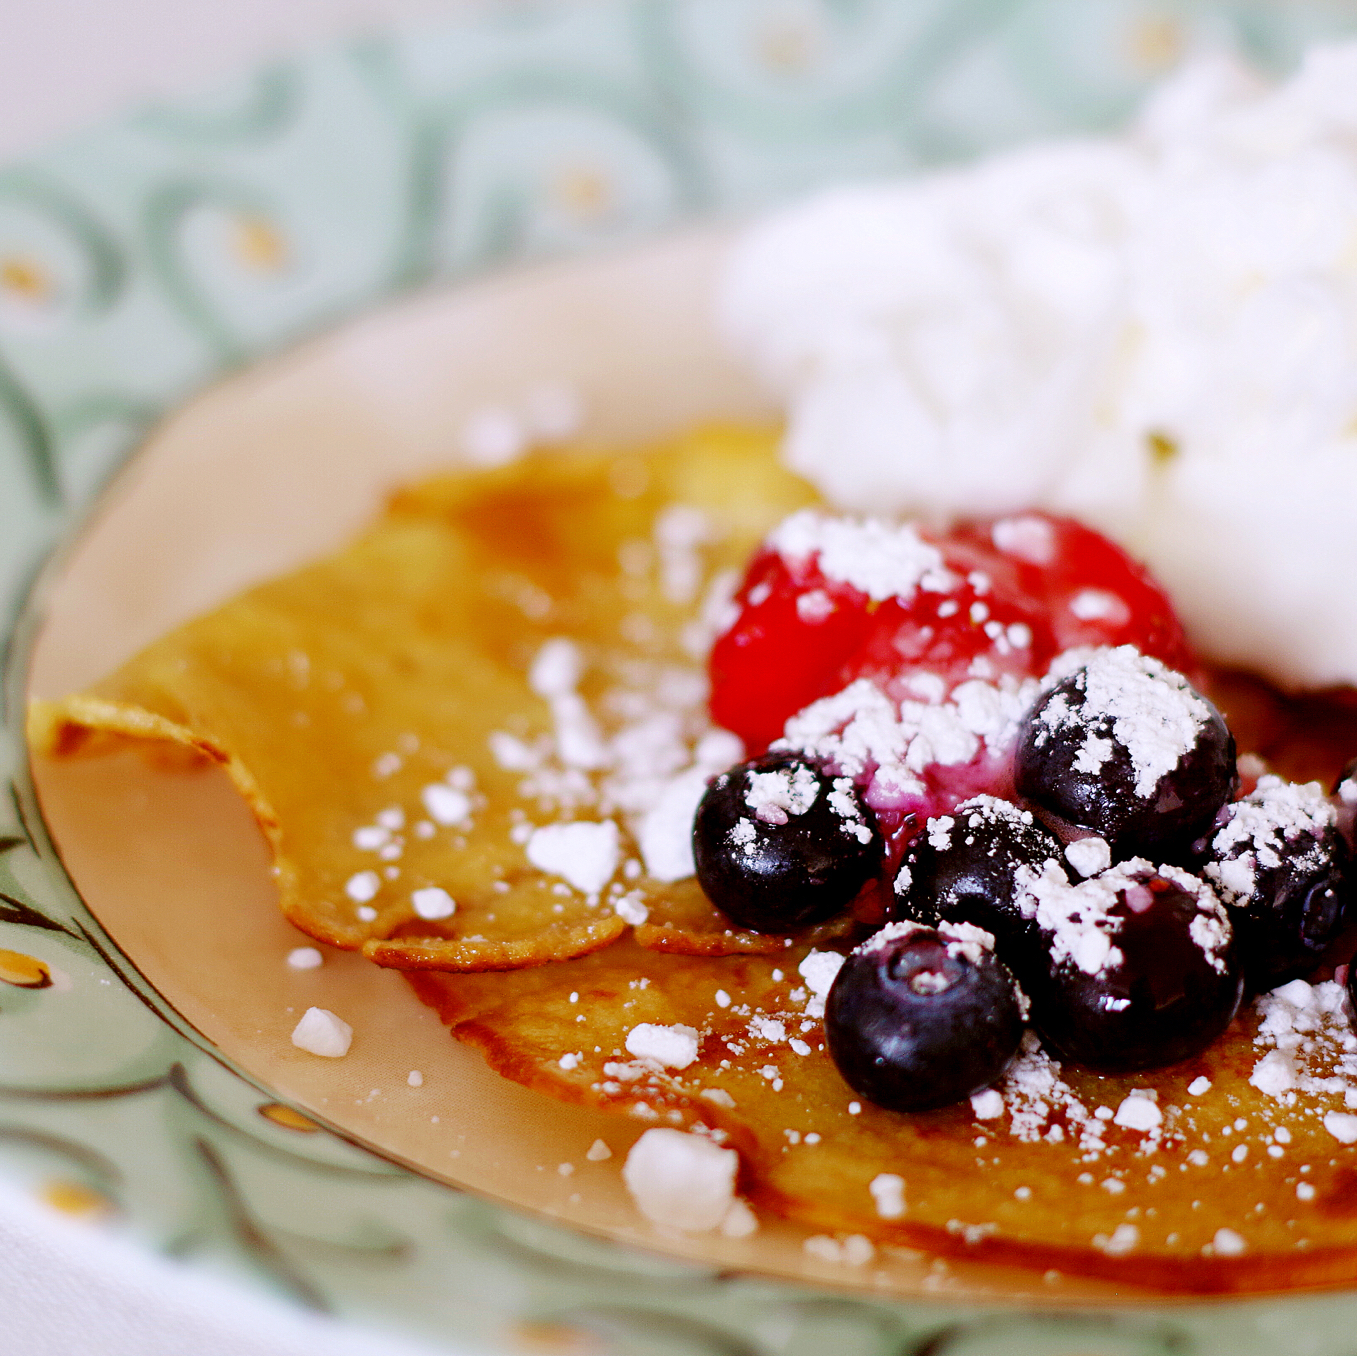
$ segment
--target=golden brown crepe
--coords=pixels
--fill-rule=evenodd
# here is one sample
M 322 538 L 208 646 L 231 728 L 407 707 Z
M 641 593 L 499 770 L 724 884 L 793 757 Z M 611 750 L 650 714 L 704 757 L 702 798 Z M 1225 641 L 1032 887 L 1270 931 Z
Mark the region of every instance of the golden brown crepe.
M 697 734 L 704 728 L 699 662 L 680 645 L 694 608 L 667 602 L 660 581 L 622 568 L 618 552 L 648 550 L 656 517 L 674 503 L 704 510 L 714 539 L 706 551 L 708 573 L 738 568 L 771 523 L 811 499 L 806 486 L 775 467 L 765 433 L 715 428 L 648 457 L 583 454 L 532 459 L 500 473 L 445 477 L 395 495 L 380 523 L 340 554 L 250 592 L 157 642 L 89 693 L 33 706 L 29 727 L 35 746 L 66 755 L 134 738 L 174 745 L 224 764 L 275 848 L 283 912 L 308 935 L 390 966 L 460 970 L 506 969 L 584 954 L 616 940 L 627 928 L 608 900 L 556 889 L 558 882 L 529 867 L 509 831 L 539 800 L 518 795 L 522 774 L 501 768 L 486 743 L 491 731 L 510 732 L 529 746 L 552 729 L 549 705 L 529 688 L 526 669 L 544 640 L 568 634 L 592 661 L 581 695 L 594 707 L 607 688 L 641 691 L 679 675 L 690 680 L 665 712 Z M 782 942 L 731 929 L 691 881 L 642 883 L 650 944 L 708 951 L 780 948 Z M 469 830 L 415 836 L 428 786 L 442 784 L 452 768 L 471 784 Z M 408 819 L 398 860 L 385 861 L 353 845 L 354 832 L 396 806 Z M 421 921 L 410 906 L 413 890 L 440 885 L 457 901 L 457 915 L 446 923 Z M 351 879 L 371 870 L 382 879 L 374 896 L 358 901 L 345 891 Z M 627 615 L 649 621 L 629 642 L 617 633 Z
M 813 997 L 797 968 L 810 950 L 850 946 L 852 922 L 789 939 L 730 929 L 690 878 L 664 884 L 641 872 L 632 795 L 645 776 L 675 773 L 705 733 L 701 649 L 720 611 L 722 572 L 737 571 L 769 526 L 814 496 L 775 464 L 772 432 L 712 427 L 644 455 L 582 453 L 530 459 L 495 473 L 448 476 L 398 494 L 370 532 L 334 557 L 251 591 L 159 641 L 88 693 L 32 708 L 34 745 L 67 756 L 135 741 L 221 762 L 247 799 L 273 846 L 285 914 L 310 936 L 410 972 L 418 994 L 504 1075 L 563 1099 L 604 1106 L 657 1125 L 709 1126 L 742 1152 L 742 1189 L 758 1204 L 823 1229 L 1170 1290 L 1244 1290 L 1350 1282 L 1356 1264 L 1357 1154 L 1323 1126 L 1325 1112 L 1346 1113 L 1340 1091 L 1311 1090 L 1289 1107 L 1248 1082 L 1260 1055 L 1251 1009 L 1202 1059 L 1151 1074 L 1109 1078 L 1055 1065 L 1029 1050 L 1004 1090 L 1004 1104 L 903 1115 L 859 1104 L 826 1056 Z M 586 662 L 578 695 L 616 749 L 598 768 L 564 762 L 549 744 L 560 713 L 528 681 L 533 658 L 554 637 L 570 638 Z M 576 819 L 619 822 L 622 867 L 593 894 L 531 865 L 524 848 L 533 827 Z M 627 1033 L 642 1022 L 693 1027 L 701 1053 L 687 1069 L 663 1071 L 627 1054 Z M 1281 707 L 1236 676 L 1242 747 L 1292 749 Z M 1118 1108 L 1134 1088 L 1155 1094 L 1163 1122 L 1152 1134 L 1117 1123 Z M 870 1184 L 883 1173 L 902 1177 L 906 1214 L 883 1219 Z M 416 894 L 436 886 L 456 902 L 450 917 L 421 917 Z M 1316 745 L 1284 770 L 1309 776 L 1333 751 Z M 1316 1047 L 1300 1063 L 1323 1075 L 1334 1051 Z

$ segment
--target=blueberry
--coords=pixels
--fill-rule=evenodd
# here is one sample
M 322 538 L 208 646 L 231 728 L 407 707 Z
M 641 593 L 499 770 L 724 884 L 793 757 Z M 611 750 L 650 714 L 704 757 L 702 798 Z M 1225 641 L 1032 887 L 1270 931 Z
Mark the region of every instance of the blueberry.
M 1256 991 L 1267 990 L 1312 970 L 1343 925 L 1347 898 L 1348 848 L 1338 829 L 1336 810 L 1315 783 L 1295 784 L 1265 775 L 1251 794 L 1226 807 L 1219 824 L 1204 844 L 1203 875 L 1211 882 L 1230 913 L 1247 982 Z
M 713 780 L 696 812 L 693 839 L 697 878 L 709 899 L 737 925 L 764 932 L 786 932 L 827 918 L 845 909 L 879 866 L 883 845 L 873 815 L 861 802 L 850 778 L 835 776 L 815 760 L 797 752 L 778 751 L 738 765 Z
M 1012 975 L 986 945 L 987 935 L 970 926 L 944 924 L 937 930 L 910 923 L 895 923 L 884 928 L 847 957 L 827 996 L 825 1025 L 828 1049 L 842 1077 L 857 1093 L 886 1108 L 901 1111 L 921 1111 L 947 1105 L 987 1087 L 999 1077 L 1017 1052 L 1024 1028 Z
M 1057 684 L 1028 715 L 1019 734 L 1015 768 L 1016 789 L 1036 805 L 1069 824 L 1094 831 L 1109 842 L 1115 860 L 1142 854 L 1161 860 L 1187 859 L 1191 843 L 1205 833 L 1235 790 L 1235 742 L 1218 710 L 1180 675 L 1128 645 L 1098 652 L 1089 663 Z
M 1207 883 L 1180 868 L 1134 859 L 1074 885 L 1050 869 L 1028 889 L 1029 898 L 1050 946 L 1044 967 L 1017 975 L 1031 1001 L 1033 1022 L 1047 1044 L 1064 1057 L 1101 1072 L 1131 1071 L 1169 1065 L 1202 1051 L 1227 1028 L 1241 1000 L 1243 984 L 1227 913 Z
M 908 919 L 935 926 L 942 921 L 967 922 L 994 934 L 1001 956 L 1016 946 L 1030 945 L 1037 939 L 1034 923 L 1020 912 L 1017 903 L 1019 871 L 1039 872 L 1047 861 L 1063 859 L 1060 841 L 1029 812 L 996 797 L 978 796 L 961 804 L 949 815 L 931 819 L 913 846 L 896 880 L 890 918 Z

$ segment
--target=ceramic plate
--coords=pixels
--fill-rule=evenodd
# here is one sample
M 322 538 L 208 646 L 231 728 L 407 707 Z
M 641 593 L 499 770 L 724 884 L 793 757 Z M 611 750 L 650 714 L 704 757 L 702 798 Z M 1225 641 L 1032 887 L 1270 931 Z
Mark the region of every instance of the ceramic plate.
M 31 768 L 21 738 L 24 697 L 86 684 L 160 632 L 240 587 L 318 554 L 356 528 L 391 484 L 452 461 L 486 412 L 523 411 L 546 382 L 583 394 L 587 437 L 634 442 L 712 414 L 767 417 L 757 390 L 719 355 L 705 310 L 727 218 L 832 178 L 897 172 L 1041 135 L 1115 124 L 1164 70 L 1201 45 L 1228 43 L 1267 68 L 1284 69 L 1308 40 L 1357 26 L 1340 5 L 1137 4 L 1122 0 L 685 0 L 595 4 L 514 9 L 435 29 L 393 33 L 273 65 L 209 97 L 132 116 L 0 173 L 0 564 L 10 608 L 6 766 L 13 792 L 0 808 L 0 1153 L 5 1173 L 55 1204 L 319 1309 L 493 1350 L 640 1353 L 1252 1353 L 1349 1351 L 1357 1297 L 1333 1295 L 1246 1302 L 1116 1307 L 1109 1293 L 889 1256 L 857 1269 L 808 1257 L 795 1230 L 772 1224 L 749 1243 L 666 1239 L 640 1226 L 610 1168 L 583 1158 L 596 1136 L 623 1153 L 634 1132 L 503 1083 L 452 1042 L 393 975 L 341 957 L 307 974 L 282 963 L 297 938 L 274 912 L 263 848 L 244 809 L 215 778 L 116 760 Z M 332 1065 L 293 1050 L 289 1014 L 315 1001 L 360 1018 L 353 1056 Z

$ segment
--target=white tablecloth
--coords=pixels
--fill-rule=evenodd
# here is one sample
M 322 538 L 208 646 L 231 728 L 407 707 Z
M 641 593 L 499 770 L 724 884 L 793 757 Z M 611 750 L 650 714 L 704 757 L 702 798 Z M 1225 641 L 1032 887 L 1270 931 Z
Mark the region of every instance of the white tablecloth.
M 67 1222 L 7 1185 L 0 1184 L 0 1352 L 37 1356 L 186 1356 L 426 1356 L 435 1356 L 434 1348 L 318 1318 L 269 1297 L 155 1256 L 94 1226 Z M 448 1348 L 440 1347 L 437 1356 L 448 1356 Z

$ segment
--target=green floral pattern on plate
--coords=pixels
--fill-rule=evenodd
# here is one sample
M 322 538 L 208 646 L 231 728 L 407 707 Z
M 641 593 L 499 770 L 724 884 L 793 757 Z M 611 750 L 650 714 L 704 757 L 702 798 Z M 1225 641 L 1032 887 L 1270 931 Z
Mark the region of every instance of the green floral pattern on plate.
M 477 274 L 506 262 L 609 247 L 701 214 L 736 213 L 838 177 L 879 175 L 971 155 L 1022 138 L 1114 124 L 1177 59 L 1203 45 L 1226 43 L 1266 67 L 1284 69 L 1312 39 L 1357 29 L 1352 4 L 1108 0 L 599 0 L 589 5 L 515 5 L 433 29 L 395 31 L 272 65 L 205 98 L 130 116 L 0 173 L 0 577 L 13 631 L 3 758 L 12 793 L 0 802 L 0 949 L 39 959 L 53 976 L 46 987 L 0 986 L 0 1164 L 7 1175 L 78 1210 L 108 1215 L 155 1247 L 261 1283 L 308 1306 L 488 1348 L 589 1339 L 628 1356 L 838 1356 L 1212 1353 L 1351 1352 L 1357 1297 L 1341 1295 L 1092 1314 L 1037 1316 L 859 1299 L 657 1259 L 528 1219 L 422 1179 L 297 1117 L 210 1049 L 166 1006 L 85 910 L 46 838 L 24 767 L 21 680 L 32 619 L 21 608 L 35 567 L 83 512 L 153 419 L 209 379 L 406 288 Z

